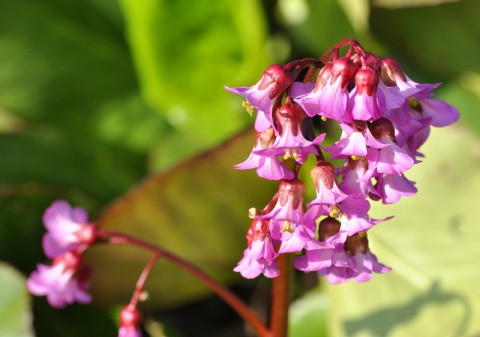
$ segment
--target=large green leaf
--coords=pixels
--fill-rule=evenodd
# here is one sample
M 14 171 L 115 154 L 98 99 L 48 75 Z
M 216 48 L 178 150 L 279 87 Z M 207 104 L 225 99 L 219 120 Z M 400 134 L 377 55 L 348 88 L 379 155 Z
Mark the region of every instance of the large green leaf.
M 458 2 L 441 4 L 443 5 L 392 10 L 373 8 L 371 14 L 371 30 L 392 53 L 402 64 L 406 64 L 415 69 L 416 73 L 422 73 L 435 81 L 442 81 L 457 76 L 461 73 L 473 71 L 480 72 L 480 64 L 478 60 L 480 53 L 480 46 L 477 42 L 480 38 L 480 26 L 478 22 L 478 14 L 480 10 L 480 2 L 473 0 L 466 0 Z
M 171 153 L 186 153 L 206 147 L 225 139 L 246 124 L 249 119 L 240 107 L 240 100 L 224 90 L 224 86 L 252 85 L 257 81 L 267 64 L 269 57 L 265 50 L 265 28 L 263 15 L 256 0 L 249 0 L 240 2 L 219 0 L 211 1 L 121 0 L 127 23 L 127 32 L 145 98 L 159 113 L 163 115 L 180 134 L 171 144 L 182 143 L 183 147 L 178 147 Z
M 372 229 L 370 237 L 373 251 L 379 260 L 394 268 L 390 274 L 374 276 L 372 281 L 364 284 L 351 283 L 329 287 L 332 336 L 474 336 L 480 331 L 480 322 L 476 319 L 480 314 L 480 293 L 478 282 L 480 275 L 478 264 L 480 254 L 478 218 L 477 214 L 480 185 L 480 173 L 478 169 L 480 141 L 470 130 L 460 125 L 445 129 L 433 130 L 431 137 L 422 149 L 426 156 L 424 162 L 414 167 L 408 177 L 417 182 L 418 194 L 391 206 L 375 205 L 373 211 L 375 216 L 395 215 L 395 218 Z
M 235 171 L 232 165 L 246 159 L 255 139 L 252 132 L 236 137 L 220 148 L 193 158 L 167 173 L 150 177 L 129 193 L 110 205 L 97 221 L 102 228 L 121 231 L 144 239 L 161 246 L 190 261 L 218 280 L 224 282 L 238 277 L 232 270 L 241 258 L 246 245 L 245 235 L 251 221 L 247 216 L 247 210 L 251 207 L 263 207 L 273 195 L 277 186 L 277 182 L 265 182 L 253 172 Z M 121 246 L 102 246 L 93 248 L 89 255 L 95 270 L 93 279 L 95 299 L 102 303 L 125 303 L 133 291 L 136 280 L 151 254 L 135 247 Z M 145 305 L 159 307 L 164 307 L 197 297 L 206 293 L 206 288 L 200 282 L 167 261 L 160 261 L 153 271 L 147 283 L 147 289 L 151 296 Z
M 5 337 L 30 337 L 34 336 L 31 325 L 32 321 L 31 317 L 29 296 L 27 291 L 24 277 L 10 266 L 4 263 L 0 263 L 0 289 L 3 289 L 0 292 L 0 336 Z

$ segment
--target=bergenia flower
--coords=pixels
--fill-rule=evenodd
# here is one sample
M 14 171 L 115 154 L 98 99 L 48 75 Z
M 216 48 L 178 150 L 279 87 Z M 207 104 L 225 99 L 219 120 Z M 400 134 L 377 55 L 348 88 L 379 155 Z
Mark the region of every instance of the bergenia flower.
M 277 151 L 268 151 L 271 147 L 275 139 L 275 134 L 273 128 L 271 127 L 264 131 L 256 133 L 256 138 L 254 147 L 248 158 L 244 162 L 234 165 L 236 169 L 244 170 L 249 169 L 256 169 L 258 176 L 270 180 L 289 179 L 293 179 L 294 173 L 288 170 L 283 162 L 280 162 Z
M 47 299 L 51 306 L 58 308 L 62 308 L 69 304 L 76 302 L 83 303 L 91 303 L 91 296 L 87 291 L 89 287 L 89 281 L 90 269 L 82 262 L 82 253 L 78 251 L 73 250 L 57 257 L 53 261 L 51 266 L 40 264 L 37 265 L 37 270 L 32 272 L 27 282 L 27 287 L 30 293 L 39 296 L 47 296 Z
M 134 305 L 129 304 L 122 309 L 120 315 L 120 326 L 119 330 L 118 337 L 141 337 L 142 335 L 140 327 L 140 322 L 142 318 L 140 311 L 133 306 Z
M 370 280 L 372 276 L 372 272 L 379 273 L 387 273 L 392 269 L 380 263 L 379 263 L 375 255 L 370 252 L 366 232 L 362 232 L 348 237 L 345 246 L 346 249 L 352 257 L 353 265 L 352 271 L 355 282 L 365 282 Z
M 278 276 L 279 274 L 278 264 L 273 260 L 276 256 L 273 246 L 273 242 L 271 237 L 269 220 L 254 219 L 247 233 L 246 239 L 247 237 L 248 246 L 245 250 L 243 259 L 239 263 L 233 271 L 240 272 L 243 277 L 251 279 L 257 277 L 260 273 L 270 278 Z
M 82 208 L 77 207 L 72 208 L 69 203 L 63 200 L 54 201 L 51 206 L 47 208 L 43 216 L 43 222 L 48 232 L 43 236 L 43 248 L 46 256 L 50 258 L 54 258 L 63 254 L 68 251 L 77 249 L 84 245 L 89 247 L 96 239 L 96 226 L 88 221 L 88 213 Z
M 231 92 L 242 96 L 246 98 L 247 102 L 251 104 L 258 112 L 255 124 L 255 129 L 259 132 L 264 131 L 270 127 L 274 127 L 272 116 L 275 101 L 280 94 L 293 83 L 293 79 L 287 68 L 277 64 L 275 64 L 266 69 L 261 78 L 254 86 L 248 87 L 231 88 L 226 86 L 226 89 Z

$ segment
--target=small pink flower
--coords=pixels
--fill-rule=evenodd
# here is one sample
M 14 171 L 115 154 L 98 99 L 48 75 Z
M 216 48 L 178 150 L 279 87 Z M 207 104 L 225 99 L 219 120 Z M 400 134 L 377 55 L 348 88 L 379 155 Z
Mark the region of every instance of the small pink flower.
M 140 322 L 142 318 L 140 311 L 131 305 L 127 305 L 121 310 L 120 317 L 120 325 L 118 337 L 141 337 L 142 335 L 140 327 Z
M 375 255 L 370 252 L 366 232 L 361 232 L 351 236 L 349 236 L 345 244 L 347 250 L 352 257 L 353 265 L 352 276 L 356 282 L 365 282 L 370 280 L 373 272 L 378 273 L 385 273 L 391 271 L 391 268 L 379 263 Z
M 91 245 L 96 239 L 96 226 L 88 222 L 88 215 L 84 209 L 78 207 L 72 208 L 69 203 L 63 200 L 59 200 L 54 202 L 51 206 L 47 208 L 43 216 L 43 222 L 48 231 L 43 238 L 43 248 L 47 257 L 54 258 L 68 251 L 76 249 L 84 245 Z
M 275 139 L 274 131 L 272 127 L 271 127 L 266 130 L 261 132 L 257 132 L 256 135 L 255 145 L 249 157 L 243 162 L 235 165 L 236 169 L 244 170 L 249 169 L 256 169 L 258 176 L 270 180 L 289 179 L 293 179 L 294 173 L 290 171 L 286 168 L 285 164 L 280 161 L 276 152 L 267 152 L 266 150 L 270 149 Z
M 240 272 L 242 276 L 249 279 L 257 277 L 261 273 L 270 278 L 278 276 L 279 274 L 278 264 L 274 260 L 276 254 L 273 248 L 272 238 L 270 234 L 269 221 L 260 219 L 254 219 L 247 233 L 248 248 L 244 252 L 244 256 L 233 271 Z
M 289 70 L 278 64 L 275 64 L 266 69 L 261 78 L 254 86 L 234 88 L 225 87 L 228 91 L 242 96 L 258 110 L 257 118 L 255 124 L 255 129 L 260 132 L 274 126 L 272 115 L 272 111 L 276 98 L 293 83 L 293 79 L 289 71 Z
M 58 308 L 62 308 L 74 302 L 85 303 L 91 302 L 91 297 L 87 290 L 89 286 L 88 280 L 90 273 L 90 269 L 83 264 L 81 253 L 77 251 L 70 251 L 55 258 L 51 266 L 40 264 L 37 265 L 37 270 L 32 272 L 27 282 L 27 287 L 32 294 L 39 296 L 47 296 L 47 299 L 51 306 Z

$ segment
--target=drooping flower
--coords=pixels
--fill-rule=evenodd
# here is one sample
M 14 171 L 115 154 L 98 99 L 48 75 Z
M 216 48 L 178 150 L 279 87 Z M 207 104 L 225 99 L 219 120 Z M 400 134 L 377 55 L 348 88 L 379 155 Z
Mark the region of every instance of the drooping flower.
M 373 272 L 378 273 L 387 273 L 392 269 L 380 263 L 379 263 L 375 255 L 370 252 L 366 232 L 361 232 L 348 237 L 345 244 L 345 248 L 352 257 L 353 265 L 352 276 L 356 282 L 365 282 L 370 280 Z
M 43 248 L 46 256 L 50 258 L 54 258 L 63 254 L 68 251 L 77 249 L 85 245 L 91 245 L 96 239 L 96 226 L 88 221 L 88 213 L 82 208 L 78 207 L 72 208 L 69 203 L 63 200 L 54 201 L 51 206 L 47 208 L 43 216 L 43 222 L 48 231 L 43 238 Z
M 247 249 L 245 249 L 243 257 L 234 270 L 236 272 L 240 272 L 243 277 L 251 279 L 256 277 L 260 274 L 263 274 L 267 277 L 272 278 L 278 276 L 279 274 L 278 264 L 274 261 L 276 254 L 273 247 L 273 241 L 270 234 L 270 225 L 268 220 L 254 219 L 246 235 L 248 245 Z
M 281 65 L 275 64 L 266 69 L 261 78 L 254 86 L 234 88 L 225 87 L 228 91 L 242 96 L 246 98 L 247 102 L 251 104 L 258 112 L 255 124 L 255 129 L 259 132 L 264 131 L 270 127 L 274 127 L 272 116 L 275 101 L 280 94 L 293 83 L 293 79 L 288 69 L 287 69 Z
M 89 284 L 90 268 L 83 263 L 82 256 L 82 252 L 71 250 L 59 256 L 54 259 L 51 266 L 40 264 L 37 265 L 37 270 L 32 272 L 27 282 L 27 288 L 33 294 L 39 296 L 47 296 L 47 299 L 51 306 L 58 308 L 62 308 L 69 304 L 76 302 L 83 303 L 87 303 L 91 302 L 91 297 L 88 293 Z
M 118 337 L 141 337 L 142 335 L 140 327 L 140 323 L 142 316 L 139 310 L 130 304 L 122 308 L 120 315 L 120 325 Z
M 244 170 L 249 169 L 256 169 L 258 176 L 270 180 L 289 179 L 293 179 L 294 173 L 288 170 L 284 164 L 278 158 L 277 152 L 266 152 L 264 151 L 270 149 L 275 139 L 274 131 L 272 127 L 271 127 L 266 130 L 261 132 L 257 132 L 256 135 L 255 146 L 247 159 L 243 162 L 235 165 L 236 169 Z

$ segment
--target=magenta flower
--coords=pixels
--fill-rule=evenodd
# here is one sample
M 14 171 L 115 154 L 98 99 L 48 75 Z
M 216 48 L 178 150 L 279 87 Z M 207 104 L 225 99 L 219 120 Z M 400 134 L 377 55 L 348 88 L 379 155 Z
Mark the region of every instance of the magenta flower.
M 256 138 L 255 145 L 250 155 L 245 161 L 234 166 L 237 169 L 243 170 L 250 169 L 256 169 L 258 176 L 270 180 L 289 179 L 293 179 L 294 173 L 287 169 L 284 163 L 280 162 L 276 153 L 277 152 L 262 152 L 262 151 L 270 148 L 275 140 L 274 132 L 273 128 L 269 128 L 262 132 L 256 132 Z
M 311 201 L 308 205 L 309 207 L 320 204 L 333 205 L 347 198 L 347 195 L 342 191 L 339 188 L 336 181 L 335 169 L 330 163 L 319 161 L 311 171 L 311 176 L 316 188 L 317 195 L 315 199 Z
M 407 179 L 403 174 L 399 176 L 390 174 L 384 174 L 376 177 L 377 183 L 375 187 L 379 196 L 384 204 L 391 204 L 396 202 L 400 200 L 404 196 L 412 196 L 416 194 L 417 190 L 413 182 Z
M 323 140 L 326 134 L 321 134 L 312 141 L 306 140 L 302 133 L 301 127 L 304 113 L 298 106 L 290 102 L 287 102 L 279 108 L 278 107 L 276 114 L 278 123 L 277 128 L 280 135 L 270 147 L 265 149 L 251 151 L 255 154 L 268 157 L 283 156 L 284 159 L 293 158 L 299 163 L 303 163 L 307 158 L 310 153 L 317 155 L 318 153 L 315 145 L 319 145 Z
M 226 86 L 226 89 L 231 92 L 242 96 L 258 110 L 255 126 L 256 131 L 260 132 L 274 126 L 272 115 L 274 104 L 277 98 L 286 88 L 292 84 L 293 80 L 289 70 L 278 64 L 274 64 L 268 68 L 263 74 L 261 78 L 254 86 L 248 87 L 231 88 Z
M 43 238 L 43 248 L 47 257 L 54 258 L 63 254 L 68 251 L 78 249 L 83 245 L 90 246 L 96 239 L 96 226 L 88 222 L 88 215 L 84 209 L 78 207 L 72 208 L 69 203 L 63 200 L 54 201 L 51 206 L 47 208 L 43 216 L 43 222 L 48 231 Z
M 278 264 L 273 260 L 276 256 L 273 246 L 268 220 L 254 219 L 247 233 L 248 248 L 244 252 L 244 256 L 233 271 L 240 272 L 243 277 L 251 279 L 256 277 L 261 273 L 270 278 L 278 276 L 279 274 Z
M 375 255 L 370 252 L 366 232 L 361 232 L 349 237 L 345 243 L 346 249 L 352 256 L 353 266 L 352 272 L 353 272 L 352 276 L 356 282 L 365 282 L 371 280 L 372 272 L 379 273 L 385 273 L 391 271 L 391 268 L 379 263 Z
M 118 337 L 141 337 L 142 335 L 140 327 L 140 322 L 142 318 L 140 311 L 133 306 L 129 304 L 122 309 L 120 315 L 120 325 Z
M 306 112 L 311 117 L 318 115 L 341 122 L 351 122 L 352 118 L 347 109 L 347 105 L 349 96 L 347 87 L 355 72 L 358 66 L 345 57 L 326 65 L 320 72 L 318 76 L 317 83 L 313 91 L 306 95 L 297 98 L 296 101 Z
M 40 264 L 37 265 L 37 270 L 32 272 L 27 282 L 27 288 L 33 294 L 39 296 L 47 296 L 47 299 L 51 306 L 58 308 L 62 308 L 74 302 L 85 303 L 91 302 L 91 297 L 87 290 L 89 286 L 88 280 L 90 272 L 88 267 L 83 264 L 80 251 L 70 251 L 55 258 L 51 266 Z

